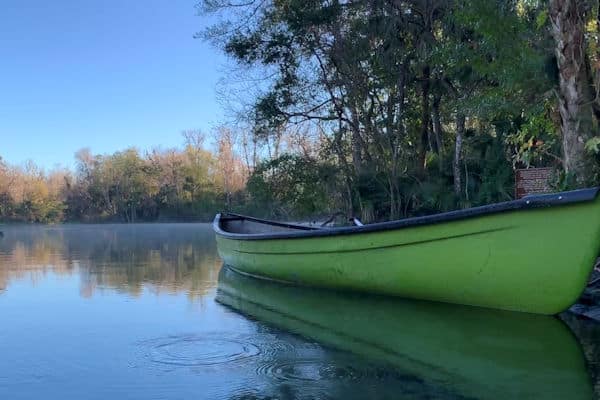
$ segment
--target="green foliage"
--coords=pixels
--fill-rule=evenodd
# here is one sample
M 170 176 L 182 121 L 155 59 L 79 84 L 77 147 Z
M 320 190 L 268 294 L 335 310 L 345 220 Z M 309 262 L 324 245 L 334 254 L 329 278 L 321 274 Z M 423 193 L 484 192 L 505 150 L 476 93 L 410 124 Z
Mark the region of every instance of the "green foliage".
M 239 169 L 228 167 L 225 171 L 219 168 L 222 152 L 218 151 L 214 154 L 200 147 L 188 145 L 182 150 L 171 149 L 164 152 L 155 151 L 143 156 L 135 149 L 128 149 L 108 155 L 93 155 L 85 149 L 77 153 L 77 170 L 74 177 L 68 170 L 46 174 L 31 164 L 25 169 L 0 165 L 0 220 L 45 223 L 69 221 L 118 221 L 129 222 L 180 219 L 195 219 L 208 220 L 225 207 L 227 194 L 233 195 L 234 201 L 243 202 L 245 197 L 236 195 L 244 178 Z M 230 153 L 227 161 L 235 166 L 240 161 Z M 225 189 L 223 181 L 235 182 L 238 186 L 231 184 Z
M 257 167 L 248 181 L 247 188 L 255 208 L 263 210 L 262 214 L 268 213 L 280 218 L 299 217 L 323 215 L 331 211 L 332 202 L 335 198 L 333 193 L 328 192 L 337 173 L 334 166 L 308 158 L 289 154 L 285 154 L 277 158 L 263 163 Z
M 548 12 L 545 8 L 544 10 L 540 11 L 536 17 L 536 29 L 540 29 L 546 25 L 548 21 Z
M 512 165 L 507 156 L 503 141 L 501 136 L 495 136 L 488 134 L 482 133 L 469 137 L 468 144 L 470 157 L 465 160 L 467 165 L 464 173 L 468 176 L 465 180 L 468 185 L 468 189 L 470 205 L 482 205 L 496 202 L 505 201 L 512 199 L 514 191 L 514 177 Z
M 509 133 L 506 138 L 506 143 L 511 151 L 514 166 L 529 168 L 531 166 L 545 166 L 555 164 L 560 158 L 560 142 L 555 124 L 550 117 L 551 107 L 548 103 L 543 110 L 535 114 L 531 114 L 526 118 L 520 117 L 515 125 L 517 130 L 513 133 Z
M 585 148 L 586 150 L 595 154 L 600 154 L 600 136 L 596 136 L 591 138 L 585 143 Z
M 243 24 L 233 16 L 229 26 L 242 26 L 221 35 L 215 43 L 241 64 L 264 69 L 266 79 L 260 83 L 259 96 L 248 99 L 253 111 L 251 122 L 255 133 L 264 139 L 298 125 L 315 126 L 326 136 L 322 146 L 333 158 L 342 197 L 331 205 L 351 213 L 362 213 L 364 220 L 381 220 L 428 213 L 510 199 L 513 194 L 513 172 L 516 167 L 559 165 L 560 147 L 555 103 L 550 90 L 557 84 L 553 55 L 553 41 L 548 31 L 546 4 L 536 1 L 390 2 L 380 0 L 324 3 L 315 1 L 286 0 L 256 4 L 221 2 L 210 10 L 228 15 L 244 16 Z M 284 209 L 277 214 L 306 213 L 315 208 L 299 199 L 311 199 L 300 188 L 317 178 L 309 173 L 290 173 L 298 162 L 285 159 L 263 164 L 252 178 L 249 188 L 254 198 Z M 457 117 L 465 115 L 467 135 L 457 150 Z M 281 185 L 268 172 L 280 169 L 285 179 Z M 231 9 L 246 12 L 226 14 Z

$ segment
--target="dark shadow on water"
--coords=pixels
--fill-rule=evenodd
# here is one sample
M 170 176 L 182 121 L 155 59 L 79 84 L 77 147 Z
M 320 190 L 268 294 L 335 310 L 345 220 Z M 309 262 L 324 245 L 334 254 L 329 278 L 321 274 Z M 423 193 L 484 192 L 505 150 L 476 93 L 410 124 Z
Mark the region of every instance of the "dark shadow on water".
M 473 307 L 317 290 L 283 285 L 242 276 L 224 267 L 220 272 L 217 301 L 230 309 L 267 325 L 317 342 L 328 347 L 365 358 L 365 366 L 346 365 L 338 360 L 331 362 L 322 359 L 310 367 L 301 358 L 264 360 L 264 369 L 275 381 L 298 387 L 312 381 L 331 381 L 327 394 L 343 399 L 347 394 L 341 382 L 368 386 L 374 382 L 412 381 L 412 385 L 380 385 L 394 388 L 398 397 L 410 397 L 409 391 L 418 386 L 419 398 L 462 398 L 505 399 L 520 398 L 591 399 L 592 385 L 581 346 L 569 328 L 559 318 L 529 314 L 499 311 Z M 264 397 L 262 392 L 255 397 L 251 394 L 241 394 L 235 399 L 283 397 L 283 393 L 270 393 Z M 407 393 L 402 393 L 402 388 L 408 388 Z
M 583 317 L 568 312 L 564 312 L 560 317 L 570 327 L 577 337 L 583 348 L 588 368 L 594 384 L 594 392 L 596 398 L 600 398 L 600 322 Z

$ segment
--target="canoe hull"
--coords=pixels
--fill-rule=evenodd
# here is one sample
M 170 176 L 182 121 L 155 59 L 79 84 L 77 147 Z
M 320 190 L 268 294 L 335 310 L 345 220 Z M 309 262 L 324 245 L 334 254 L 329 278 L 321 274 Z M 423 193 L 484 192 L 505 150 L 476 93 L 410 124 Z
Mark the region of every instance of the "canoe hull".
M 345 290 L 355 290 L 397 296 L 544 314 L 555 314 L 569 307 L 578 297 L 584 288 L 600 248 L 600 200 L 596 200 L 553 207 L 512 211 L 402 229 L 320 237 L 276 238 L 264 240 L 243 240 L 217 235 L 219 253 L 225 264 L 249 275 L 297 284 Z

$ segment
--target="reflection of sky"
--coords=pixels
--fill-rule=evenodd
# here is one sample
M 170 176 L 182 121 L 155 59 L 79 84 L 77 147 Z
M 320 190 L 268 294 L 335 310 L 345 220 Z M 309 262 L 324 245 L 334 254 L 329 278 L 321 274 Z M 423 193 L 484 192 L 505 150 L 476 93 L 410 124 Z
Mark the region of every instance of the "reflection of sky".
M 193 332 L 198 337 L 210 337 L 217 326 L 224 331 L 240 326 L 239 318 L 233 315 L 223 316 L 215 303 L 206 302 L 193 306 L 184 292 L 157 296 L 145 289 L 134 297 L 109 290 L 98 292 L 92 297 L 82 301 L 78 290 L 80 283 L 76 275 L 51 274 L 34 287 L 26 280 L 16 280 L 0 299 L 0 313 L 2 320 L 0 333 L 0 397 L 5 398 L 84 398 L 88 399 L 125 398 L 169 398 L 173 396 L 208 398 L 196 391 L 209 383 L 224 390 L 230 387 L 229 376 L 217 373 L 199 374 L 188 368 L 181 368 L 176 371 L 171 367 L 153 364 L 147 355 L 152 351 L 144 342 Z

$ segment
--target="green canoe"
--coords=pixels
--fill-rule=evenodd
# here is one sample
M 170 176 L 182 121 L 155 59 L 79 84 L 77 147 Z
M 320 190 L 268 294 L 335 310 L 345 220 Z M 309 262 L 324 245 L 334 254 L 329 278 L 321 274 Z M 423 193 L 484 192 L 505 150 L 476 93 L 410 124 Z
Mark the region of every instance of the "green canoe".
M 440 387 L 466 398 L 492 399 L 590 399 L 593 395 L 592 384 L 581 347 L 568 327 L 555 317 L 380 296 L 294 287 L 243 276 L 227 268 L 220 271 L 217 301 L 254 320 L 317 341 L 323 345 L 359 355 L 374 363 L 408 373 L 435 387 Z M 273 365 L 277 363 L 277 354 L 268 354 Z
M 555 314 L 567 308 L 578 298 L 585 286 L 600 248 L 600 201 L 597 188 L 546 195 L 531 196 L 518 200 L 423 217 L 352 227 L 320 228 L 269 221 L 232 214 L 217 214 L 214 223 L 219 253 L 225 264 L 242 273 L 273 280 L 303 285 L 374 293 L 543 314 Z

